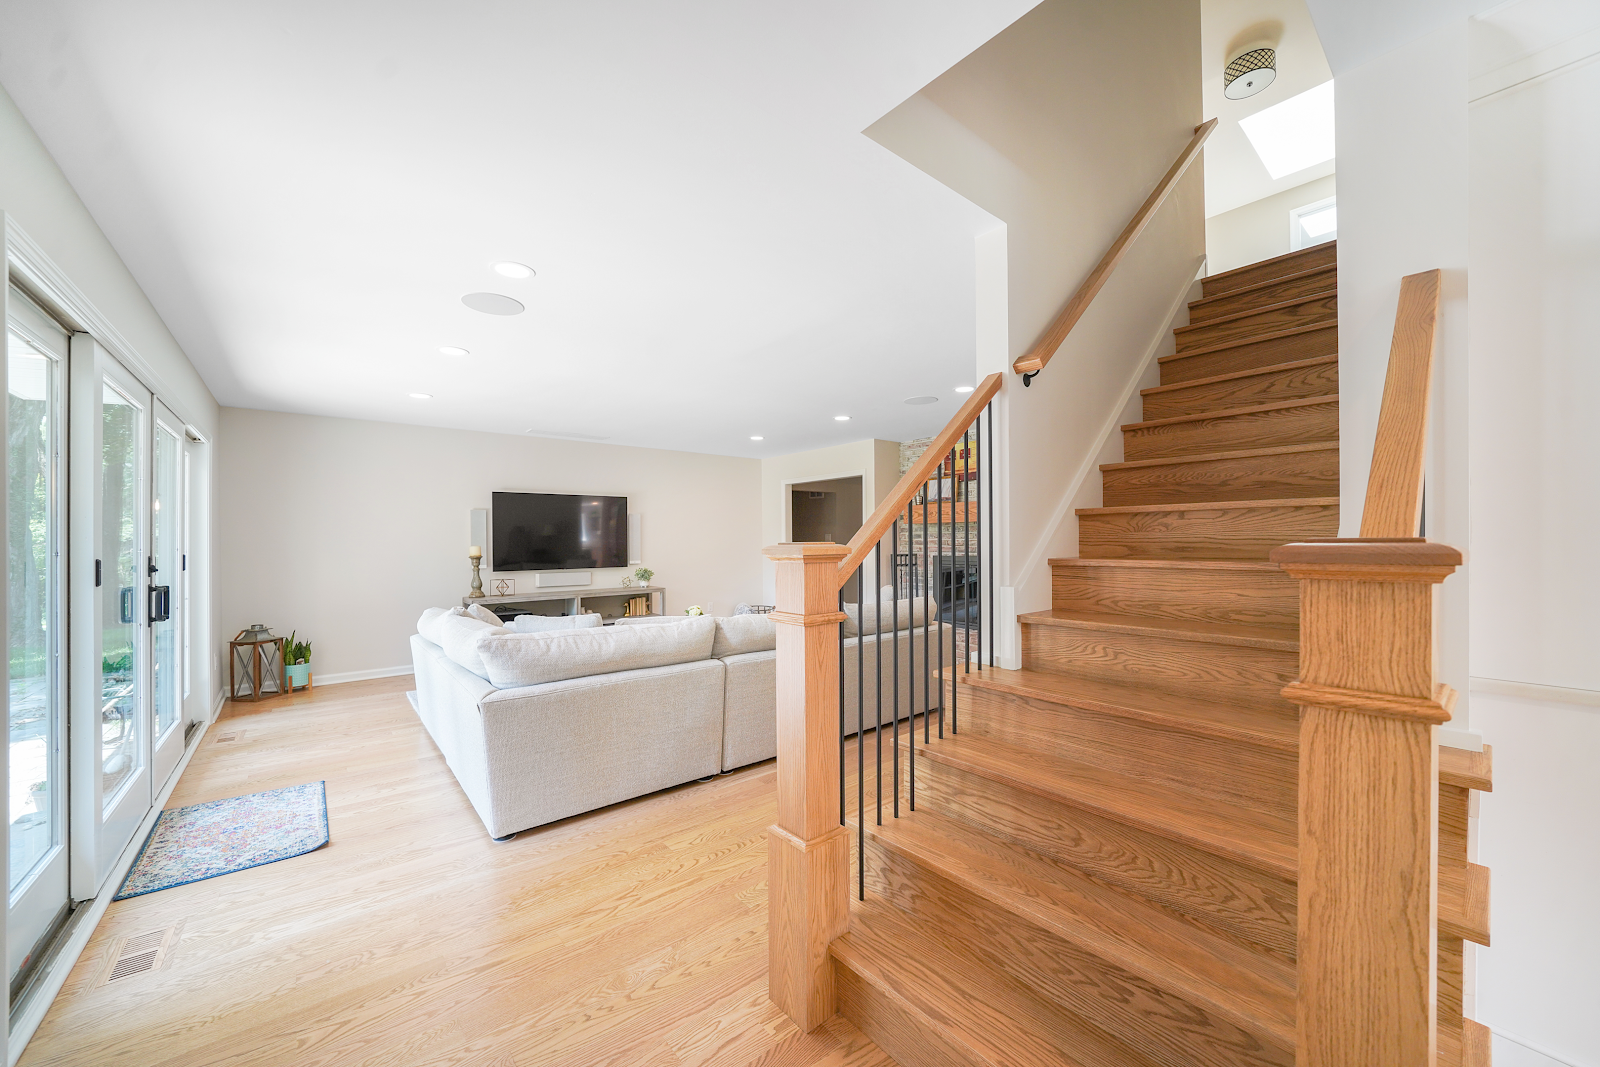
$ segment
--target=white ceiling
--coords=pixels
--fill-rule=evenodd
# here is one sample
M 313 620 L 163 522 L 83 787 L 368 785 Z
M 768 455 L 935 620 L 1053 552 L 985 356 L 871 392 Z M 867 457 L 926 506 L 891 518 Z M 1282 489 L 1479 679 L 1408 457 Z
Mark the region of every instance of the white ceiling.
M 1330 63 L 1335 73 L 1344 73 L 1453 21 L 1461 21 L 1498 5 L 1503 0 L 1307 0 Z M 1586 4 L 1593 0 L 1577 0 Z
M 1207 216 L 1213 216 L 1335 172 L 1333 160 L 1273 180 L 1239 125 L 1240 120 L 1329 80 L 1332 76 L 1304 0 L 1202 0 L 1202 49 L 1203 105 L 1206 116 L 1218 118 L 1218 126 L 1207 142 L 1204 156 Z M 1257 36 L 1251 28 L 1264 28 L 1269 36 L 1277 36 L 1277 77 L 1270 86 L 1245 100 L 1227 100 L 1223 94 L 1223 68 L 1238 46 Z
M 859 132 L 1024 13 L 1037 0 L 886 0 L 779 5 L 743 2 L 408 2 L 8 0 L 0 4 L 1 78 L 222 404 L 495 431 L 582 434 L 621 443 L 740 455 L 778 454 L 868 437 L 909 439 L 945 423 L 974 367 L 972 236 L 993 221 Z M 462 294 L 500 292 L 527 304 L 525 314 L 501 318 L 466 309 Z M 491 272 L 496 260 L 527 262 L 539 276 L 518 282 Z M 904 397 L 937 394 L 940 404 L 906 407 Z M 440 345 L 470 348 L 467 359 L 437 355 Z

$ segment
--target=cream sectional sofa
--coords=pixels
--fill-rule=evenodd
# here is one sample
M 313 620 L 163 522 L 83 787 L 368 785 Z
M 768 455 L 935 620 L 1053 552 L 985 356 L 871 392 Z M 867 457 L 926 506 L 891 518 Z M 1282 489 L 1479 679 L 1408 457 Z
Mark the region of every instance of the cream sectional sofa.
M 492 837 L 499 837 L 776 756 L 776 624 L 765 616 L 682 618 L 661 624 L 521 633 L 455 612 L 430 609 L 412 639 L 417 713 Z M 846 624 L 845 668 L 853 681 L 861 648 L 866 648 L 868 686 L 875 675 L 875 641 L 884 642 L 882 685 L 885 716 L 891 706 L 891 633 L 876 635 L 870 607 L 865 639 L 854 635 L 855 619 Z M 904 652 L 911 634 L 901 633 L 901 694 L 906 695 L 914 668 L 919 707 L 938 706 L 925 693 L 920 658 L 913 668 Z M 854 682 L 846 687 L 849 725 L 855 727 Z M 920 650 L 922 633 L 920 613 L 914 633 Z M 875 704 L 869 692 L 867 720 Z

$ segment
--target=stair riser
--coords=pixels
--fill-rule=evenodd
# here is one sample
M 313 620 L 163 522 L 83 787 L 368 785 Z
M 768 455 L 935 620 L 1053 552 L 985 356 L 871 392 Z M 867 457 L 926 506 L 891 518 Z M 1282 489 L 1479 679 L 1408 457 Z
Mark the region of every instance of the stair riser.
M 1272 548 L 1308 538 L 1338 536 L 1338 505 L 1285 505 L 1281 507 L 1224 508 L 1080 515 L 1080 555 L 1086 558 L 1113 559 L 1231 560 L 1266 560 Z
M 1240 414 L 1169 423 L 1124 431 L 1124 460 L 1129 461 L 1332 441 L 1339 437 L 1338 400 L 1323 402 L 1282 407 Z
M 1167 358 L 1160 362 L 1161 384 L 1168 385 L 1241 371 L 1264 369 L 1281 364 L 1336 354 L 1338 349 L 1338 331 L 1336 325 L 1286 336 L 1235 345 L 1215 351 L 1176 358 Z
M 1329 242 L 1304 250 L 1202 280 L 1203 296 L 1208 298 L 1270 280 L 1323 267 L 1336 267 L 1336 242 Z
M 1295 652 L 1185 640 L 1159 635 L 1131 634 L 1067 626 L 1025 624 L 1022 628 L 1022 654 L 1024 668 L 1115 682 L 1146 684 L 1174 694 L 1249 703 L 1257 707 L 1280 708 L 1286 704 L 1279 692 L 1298 675 L 1298 656 Z
M 1053 754 L 1228 802 L 1244 804 L 1292 821 L 1297 811 L 1297 754 L 1163 728 L 1042 700 L 968 686 L 961 692 L 961 731 L 1003 742 L 1047 750 Z
M 1219 297 L 1209 302 L 1200 302 L 1190 307 L 1190 323 L 1195 324 L 1230 315 L 1256 307 L 1283 302 L 1337 288 L 1337 269 L 1330 267 L 1315 271 L 1311 271 L 1247 292 L 1237 292 L 1230 296 Z
M 1337 446 L 1310 452 L 1296 452 L 1145 467 L 1122 468 L 1102 472 L 1104 506 L 1115 506 L 1196 502 L 1283 499 L 1338 496 L 1339 490 Z
M 1143 399 L 1143 419 L 1153 420 L 1281 401 L 1338 394 L 1338 362 L 1328 362 L 1187 387 L 1169 392 L 1148 394 Z
M 881 990 L 841 962 L 834 960 L 834 971 L 839 1013 L 849 1020 L 903 1067 L 999 1067 L 960 1044 L 947 1040 L 932 1021 L 890 994 Z
M 868 889 L 915 916 L 919 924 L 964 956 L 972 956 L 1028 985 L 1033 991 L 1115 1035 L 1119 1040 L 1154 1060 L 1180 1067 L 1289 1067 L 1293 1062 L 1292 1051 L 1270 1047 L 1238 1026 L 1212 1015 L 1147 979 L 1129 973 L 918 864 L 868 840 Z
M 1263 334 L 1318 323 L 1334 321 L 1337 316 L 1337 296 L 1333 293 L 1326 293 L 1299 302 L 1213 323 L 1200 323 L 1175 330 L 1177 351 L 1181 352 L 1259 336 Z
M 1059 611 L 1101 613 L 1217 624 L 1236 624 L 1297 627 L 1299 620 L 1299 583 L 1284 572 L 1250 569 L 1198 569 L 1136 565 L 1079 565 L 1064 563 L 1053 566 L 1052 607 Z
M 1292 962 L 1294 956 L 1297 898 L 1293 882 L 1107 816 L 1042 797 L 927 758 L 917 761 L 917 806 L 961 819 L 994 835 L 1040 852 L 1106 882 L 1165 905 L 1208 928 Z

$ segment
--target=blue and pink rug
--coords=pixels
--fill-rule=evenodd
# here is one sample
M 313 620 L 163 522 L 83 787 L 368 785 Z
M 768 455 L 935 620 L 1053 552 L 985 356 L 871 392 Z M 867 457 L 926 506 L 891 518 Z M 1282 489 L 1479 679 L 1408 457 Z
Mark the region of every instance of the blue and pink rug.
M 121 900 L 302 855 L 324 846 L 329 840 L 325 783 L 321 781 L 163 811 L 114 899 Z

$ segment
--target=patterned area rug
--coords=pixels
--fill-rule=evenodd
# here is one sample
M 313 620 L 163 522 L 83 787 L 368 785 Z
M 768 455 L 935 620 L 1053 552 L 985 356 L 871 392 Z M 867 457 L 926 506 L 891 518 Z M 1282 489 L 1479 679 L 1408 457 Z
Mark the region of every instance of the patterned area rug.
M 325 783 L 321 781 L 163 811 L 114 899 L 121 900 L 306 854 L 329 843 Z

